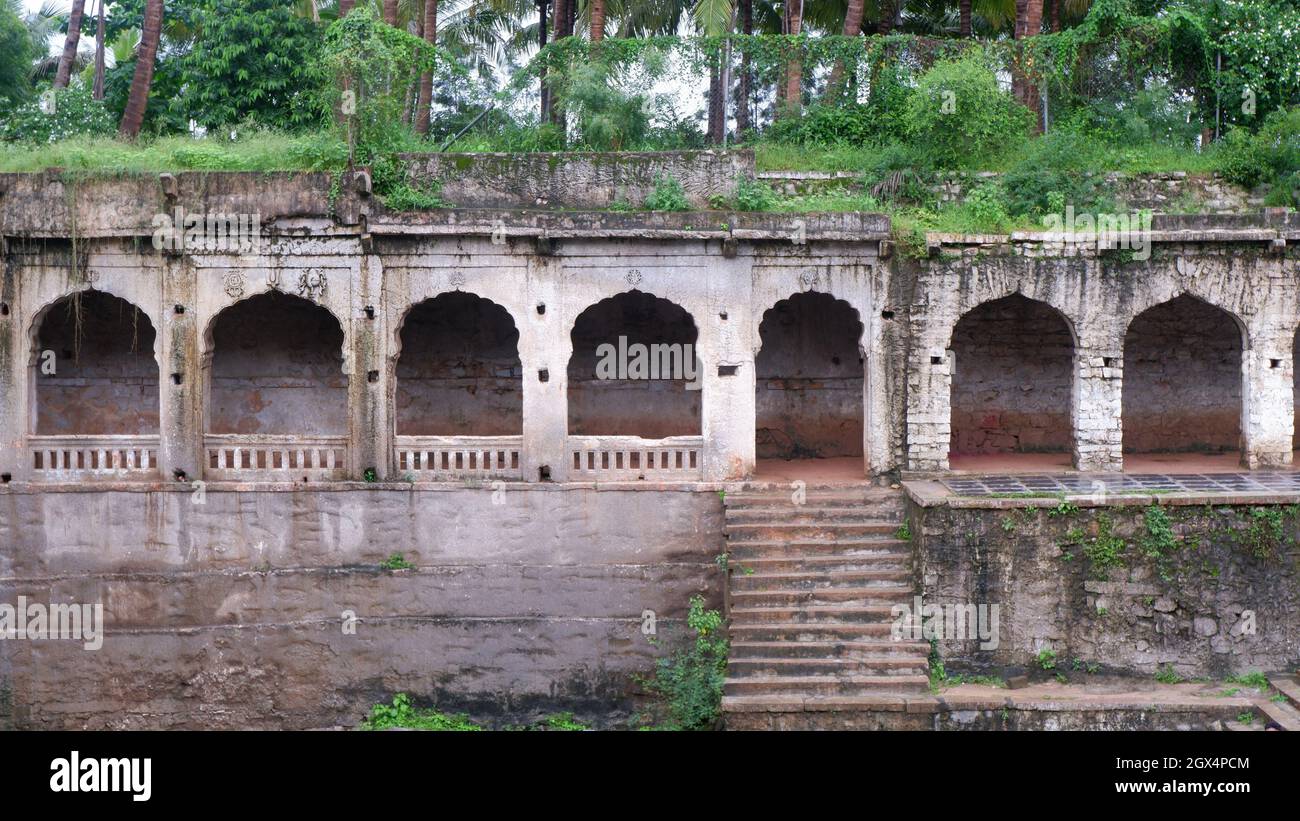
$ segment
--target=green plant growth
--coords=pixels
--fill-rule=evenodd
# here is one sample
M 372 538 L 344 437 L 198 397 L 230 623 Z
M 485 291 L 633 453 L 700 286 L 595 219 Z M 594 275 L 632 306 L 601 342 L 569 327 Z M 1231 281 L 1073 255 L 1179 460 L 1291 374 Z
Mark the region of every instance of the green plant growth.
M 668 212 L 685 211 L 692 210 L 680 181 L 668 174 L 658 174 L 654 180 L 654 186 L 645 199 L 644 206 L 646 210 Z
M 1157 668 L 1155 675 L 1156 682 L 1169 685 L 1181 683 L 1183 679 L 1176 671 L 1172 665 L 1167 664 Z
M 723 629 L 723 619 L 718 611 L 705 609 L 703 597 L 690 598 L 687 625 L 694 634 L 694 640 L 687 646 L 658 661 L 653 676 L 640 680 L 644 687 L 660 699 L 663 715 L 659 725 L 661 729 L 682 730 L 703 730 L 713 728 L 719 718 L 729 644 Z
M 362 730 L 378 730 L 398 728 L 440 731 L 478 731 L 484 729 L 462 714 L 450 715 L 431 709 L 416 708 L 412 706 L 408 694 L 400 693 L 393 696 L 391 704 L 375 704 L 360 726 Z
M 414 568 L 415 566 L 407 561 L 401 553 L 393 553 L 391 556 L 380 563 L 380 567 L 387 570 L 401 570 Z
M 1057 652 L 1051 648 L 1045 648 L 1040 650 L 1036 657 L 1036 661 L 1042 669 L 1046 671 L 1055 669 L 1057 665 Z

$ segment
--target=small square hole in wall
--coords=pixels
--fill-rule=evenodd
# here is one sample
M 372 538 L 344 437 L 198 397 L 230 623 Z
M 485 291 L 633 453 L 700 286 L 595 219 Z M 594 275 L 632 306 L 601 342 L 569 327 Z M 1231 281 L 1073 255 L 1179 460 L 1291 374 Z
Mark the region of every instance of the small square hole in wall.
M 9 473 L 0 474 L 0 483 L 10 483 L 12 479 L 12 475 Z
M 544 315 L 546 312 L 546 307 L 545 303 L 538 303 L 536 307 L 536 312 L 537 310 L 538 315 Z
M 368 382 L 373 383 L 377 383 L 379 379 L 379 370 L 372 370 L 367 372 L 367 376 Z
M 720 311 L 719 316 L 720 320 L 725 321 L 728 319 L 728 311 Z
M 179 304 L 175 304 L 173 308 L 175 315 L 183 315 L 185 312 L 185 306 Z
M 733 376 L 737 374 L 739 365 L 718 365 L 718 376 Z
M 539 380 L 542 382 L 549 382 L 549 369 L 539 369 Z
M 1109 368 L 1114 367 L 1115 357 L 1102 357 L 1103 366 Z
M 944 358 L 940 356 L 930 356 L 930 364 L 934 365 L 938 365 L 943 364 Z
M 182 384 L 183 380 L 183 374 L 179 372 L 175 372 L 171 374 L 171 377 L 173 384 L 178 385 Z
M 1275 369 L 1281 366 L 1281 359 L 1270 359 L 1270 368 Z
M 891 310 L 883 310 L 881 313 L 881 317 L 886 320 L 890 320 L 894 319 L 895 312 Z
M 8 316 L 10 311 L 8 303 L 0 303 L 0 316 Z
M 364 311 L 368 319 L 373 320 L 375 317 L 375 310 L 373 306 L 368 305 L 364 307 Z
M 549 481 L 551 478 L 551 470 L 549 465 L 539 466 L 539 480 L 544 481 Z

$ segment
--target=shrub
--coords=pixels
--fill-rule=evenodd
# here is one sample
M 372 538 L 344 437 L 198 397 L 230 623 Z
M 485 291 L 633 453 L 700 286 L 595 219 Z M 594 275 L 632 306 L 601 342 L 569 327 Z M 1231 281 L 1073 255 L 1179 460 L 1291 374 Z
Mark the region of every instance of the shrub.
M 665 174 L 655 176 L 654 187 L 645 200 L 644 207 L 651 211 L 682 211 L 691 210 L 680 182 L 673 176 Z
M 965 167 L 989 158 L 1010 146 L 1025 141 L 1032 121 L 1031 112 L 1000 89 L 995 74 L 976 53 L 972 52 L 958 59 L 938 62 L 922 75 L 908 102 L 905 118 L 907 136 L 921 144 L 932 161 L 946 168 Z
M 1249 188 L 1253 188 L 1268 177 L 1270 170 L 1266 155 L 1255 136 L 1244 128 L 1234 128 L 1224 136 L 1218 148 L 1218 171 L 1228 181 Z
M 1049 213 L 1059 213 L 1067 204 L 1079 211 L 1095 208 L 1102 204 L 1101 176 L 1093 170 L 1100 161 L 1098 148 L 1085 138 L 1075 133 L 1062 131 L 1050 133 L 1030 143 L 1021 157 L 1003 176 L 1002 185 L 1008 210 L 1013 215 L 1039 216 Z
M 31 100 L 17 107 L 0 125 L 0 139 L 8 142 L 49 143 L 75 136 L 105 136 L 115 134 L 117 123 L 102 101 L 94 101 L 88 88 L 77 86 L 54 91 L 46 91 L 39 100 Z
M 719 717 L 728 651 L 728 640 L 722 632 L 723 619 L 717 610 L 705 610 L 703 599 L 696 595 L 690 599 L 687 624 L 695 634 L 695 640 L 686 648 L 658 661 L 653 677 L 642 682 L 648 690 L 663 699 L 666 714 L 662 726 L 667 729 L 690 730 L 711 729 Z
M 361 730 L 377 730 L 395 728 L 403 728 L 442 731 L 477 731 L 483 728 L 471 722 L 466 715 L 449 715 L 430 709 L 418 709 L 411 706 L 409 696 L 404 693 L 398 693 L 393 698 L 391 705 L 381 703 L 373 706 L 369 715 L 361 724 Z
M 737 183 L 735 198 L 735 208 L 740 211 L 762 211 L 769 210 L 776 203 L 776 196 L 771 186 L 761 181 L 747 177 L 742 177 Z
M 1225 136 L 1218 148 L 1218 170 L 1228 180 L 1243 186 L 1250 187 L 1266 182 L 1273 186 L 1272 202 L 1279 205 L 1297 205 L 1295 190 L 1300 179 L 1300 107 L 1276 112 L 1269 115 L 1257 133 L 1251 134 L 1243 128 L 1234 129 Z

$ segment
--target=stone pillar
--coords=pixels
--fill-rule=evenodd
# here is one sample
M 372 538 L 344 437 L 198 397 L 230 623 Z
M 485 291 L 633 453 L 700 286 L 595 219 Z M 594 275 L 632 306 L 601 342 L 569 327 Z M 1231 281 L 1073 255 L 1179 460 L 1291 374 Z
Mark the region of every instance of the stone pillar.
M 395 375 L 389 366 L 391 338 L 386 322 L 389 313 L 382 304 L 384 271 L 381 256 L 363 251 L 359 258 L 359 269 L 345 321 L 348 325 L 351 355 L 345 358 L 344 368 L 348 372 L 349 396 L 349 438 L 351 455 L 349 478 L 359 480 L 364 478 L 367 471 L 373 469 L 377 479 L 398 481 L 393 456 L 393 422 L 390 416 L 390 381 Z
M 949 449 L 951 437 L 951 386 L 955 363 L 955 353 L 937 345 L 920 344 L 913 352 L 908 372 L 907 443 L 907 469 L 918 471 L 937 471 L 949 469 Z
M 753 350 L 740 342 L 745 317 L 735 315 L 730 307 L 720 311 L 708 306 L 691 311 L 699 330 L 696 349 L 702 387 L 703 480 L 708 481 L 739 480 L 753 474 L 756 458 L 755 434 L 756 416 L 756 377 Z
M 1071 401 L 1071 415 L 1073 431 L 1073 460 L 1075 468 L 1081 471 L 1121 471 L 1123 466 L 1122 447 L 1122 403 L 1123 357 L 1121 350 L 1105 348 L 1104 342 L 1094 345 L 1083 339 L 1077 344 L 1074 356 L 1074 382 Z
M 20 478 L 23 473 L 22 445 L 26 427 L 25 403 L 27 372 L 25 364 L 26 346 L 23 342 L 25 323 L 17 297 L 17 268 L 5 262 L 0 287 L 0 474 L 7 474 L 11 480 Z
M 159 398 L 160 404 L 158 465 L 162 481 L 195 481 L 203 476 L 203 370 L 200 354 L 196 277 L 188 256 L 166 255 L 161 258 L 162 296 L 159 314 Z
M 530 299 L 532 303 L 517 319 L 520 333 L 519 352 L 523 375 L 523 445 L 521 459 L 524 481 L 538 482 L 545 470 L 551 480 L 562 481 L 568 477 L 571 463 L 566 457 L 567 419 L 567 370 L 572 348 L 570 330 L 581 305 L 572 307 L 565 304 L 559 291 L 563 264 L 559 256 L 533 256 L 529 263 L 532 269 Z
M 1251 346 L 1243 352 L 1242 431 L 1242 464 L 1249 469 L 1284 468 L 1292 464 L 1294 420 L 1294 390 L 1293 335 L 1285 329 L 1269 329 L 1254 336 Z

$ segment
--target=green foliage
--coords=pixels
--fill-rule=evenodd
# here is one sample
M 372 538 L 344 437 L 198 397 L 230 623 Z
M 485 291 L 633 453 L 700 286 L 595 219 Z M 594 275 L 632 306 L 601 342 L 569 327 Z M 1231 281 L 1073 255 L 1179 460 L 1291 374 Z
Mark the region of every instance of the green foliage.
M 116 133 L 117 120 L 102 101 L 93 101 L 90 89 L 77 85 L 55 91 L 46 89 L 41 99 L 33 99 L 19 105 L 0 123 L 0 141 L 34 144 L 47 144 L 74 137 L 101 137 Z
M 590 729 L 587 725 L 575 719 L 571 712 L 564 712 L 551 715 L 545 718 L 543 722 L 545 729 L 560 731 L 582 731 Z
M 380 563 L 380 567 L 387 570 L 394 570 L 411 569 L 416 566 L 407 561 L 401 553 L 393 553 L 389 558 Z
M 1111 569 L 1125 567 L 1126 542 L 1112 533 L 1113 524 L 1109 516 L 1099 515 L 1096 520 L 1098 528 L 1097 535 L 1085 543 L 1083 551 L 1097 577 L 1105 578 Z
M 1153 558 L 1160 558 L 1168 556 L 1177 549 L 1178 541 L 1173 531 L 1169 516 L 1163 507 L 1153 504 L 1147 508 L 1144 514 L 1144 522 L 1146 533 L 1139 541 L 1140 547 L 1147 556 Z
M 646 95 L 624 93 L 611 75 L 609 66 L 600 62 L 578 64 L 573 67 L 559 97 L 562 103 L 575 112 L 581 146 L 592 150 L 615 151 L 633 147 L 643 142 L 650 126 Z
M 641 681 L 645 688 L 660 698 L 665 715 L 661 724 L 664 729 L 683 730 L 698 730 L 711 729 L 719 718 L 728 651 L 728 640 L 722 631 L 723 621 L 719 611 L 705 609 L 702 597 L 696 596 L 690 599 L 687 623 L 696 636 L 689 646 L 659 660 L 653 677 Z
M 1097 171 L 1101 163 L 1096 146 L 1086 139 L 1072 132 L 1052 132 L 1031 142 L 1020 158 L 1003 176 L 1002 184 L 1008 211 L 1014 215 L 1041 216 L 1050 213 L 1061 213 L 1066 205 L 1072 205 L 1077 213 L 1099 207 L 1102 200 L 1102 182 Z
M 1056 668 L 1057 662 L 1057 653 L 1054 649 L 1048 648 L 1044 648 L 1036 655 L 1036 660 L 1042 670 L 1052 670 Z
M 692 208 L 686 198 L 684 190 L 680 182 L 670 174 L 660 174 L 654 178 L 654 187 L 644 200 L 644 208 L 651 211 L 687 211 Z
M 1224 680 L 1226 683 L 1243 685 L 1258 690 L 1263 691 L 1271 689 L 1271 685 L 1268 680 L 1268 678 L 1263 672 L 1257 671 L 1244 674 L 1231 676 Z
M 973 52 L 958 59 L 940 61 L 922 75 L 908 102 L 905 120 L 908 137 L 923 146 L 931 160 L 948 168 L 966 167 L 1023 142 L 1027 137 L 1032 120 L 1028 111 L 999 87 L 996 76 L 981 55 Z
M 1172 685 L 1180 683 L 1184 680 L 1175 670 L 1172 665 L 1168 665 L 1159 666 L 1155 674 L 1155 678 L 1159 683 Z
M 895 533 L 895 537 L 897 540 L 910 542 L 912 538 L 912 534 L 909 523 L 905 521 L 903 524 L 898 527 Z
M 1266 559 L 1274 557 L 1281 546 L 1288 541 L 1285 533 L 1283 511 L 1276 507 L 1253 507 L 1248 513 L 1248 527 L 1244 535 L 1244 541 L 1254 557 L 1261 559 Z
M 483 729 L 463 714 L 449 715 L 430 709 L 412 707 L 408 694 L 400 693 L 393 696 L 391 705 L 380 703 L 373 706 L 370 713 L 359 727 L 364 730 L 378 730 L 400 728 L 440 731 L 478 731 Z
M 4 2 L 0 7 L 0 100 L 6 107 L 14 105 L 26 99 L 30 93 L 29 71 L 32 63 L 40 53 L 42 44 L 35 43 L 24 22 L 16 12 L 16 8 Z
M 777 198 L 771 186 L 761 181 L 748 177 L 742 177 L 737 182 L 735 198 L 735 209 L 741 211 L 763 211 L 770 210 L 776 202 Z
M 1269 114 L 1258 133 L 1252 134 L 1243 128 L 1237 128 L 1228 132 L 1216 152 L 1219 172 L 1228 180 L 1247 187 L 1269 182 L 1274 188 L 1270 201 L 1280 205 L 1300 206 L 1300 137 L 1300 107 Z
M 174 102 L 185 116 L 208 128 L 246 122 L 289 129 L 321 124 L 329 113 L 318 87 L 321 77 L 314 69 L 321 42 L 320 28 L 281 0 L 203 0 L 203 32 L 180 62 L 181 81 L 186 92 Z

